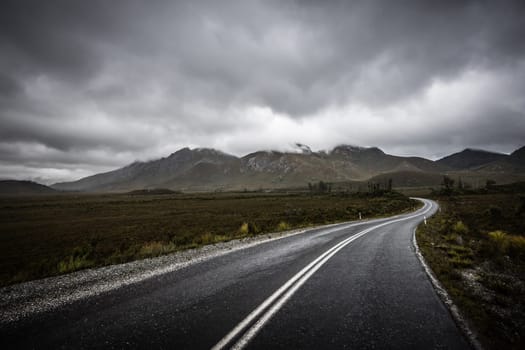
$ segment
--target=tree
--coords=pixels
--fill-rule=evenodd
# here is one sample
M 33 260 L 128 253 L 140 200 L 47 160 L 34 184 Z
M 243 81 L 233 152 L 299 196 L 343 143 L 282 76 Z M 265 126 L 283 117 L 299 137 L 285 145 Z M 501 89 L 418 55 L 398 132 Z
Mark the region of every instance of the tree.
M 441 191 L 445 194 L 451 194 L 453 190 L 454 182 L 454 180 L 449 177 L 445 175 L 444 174 L 442 183 L 443 191 Z
M 331 192 L 332 188 L 332 184 L 327 182 L 321 181 L 317 182 L 319 183 L 308 183 L 308 187 L 310 192 L 313 193 L 327 193 Z
M 452 189 L 454 184 L 454 180 L 449 177 L 445 175 L 443 178 L 443 181 L 442 186 L 446 189 Z

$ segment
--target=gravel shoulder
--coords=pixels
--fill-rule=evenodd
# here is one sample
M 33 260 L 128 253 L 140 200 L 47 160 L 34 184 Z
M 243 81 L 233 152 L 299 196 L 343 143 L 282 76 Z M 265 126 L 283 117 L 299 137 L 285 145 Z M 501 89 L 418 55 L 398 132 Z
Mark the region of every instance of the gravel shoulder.
M 123 264 L 83 270 L 68 274 L 31 281 L 0 288 L 0 325 L 15 322 L 31 315 L 51 310 L 76 301 L 110 291 L 160 275 L 178 270 L 194 264 L 236 251 L 286 237 L 303 233 L 312 228 L 308 228 L 267 234 L 208 245 L 193 249 L 182 251 L 159 257 L 135 261 Z M 331 224 L 315 228 L 321 228 L 335 226 Z

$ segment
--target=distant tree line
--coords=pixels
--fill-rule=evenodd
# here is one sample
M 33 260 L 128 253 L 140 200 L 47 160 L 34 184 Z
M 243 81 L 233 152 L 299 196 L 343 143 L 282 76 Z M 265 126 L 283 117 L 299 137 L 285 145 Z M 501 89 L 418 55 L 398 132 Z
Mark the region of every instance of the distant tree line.
M 378 193 L 392 192 L 393 181 L 390 177 L 388 180 L 383 183 L 375 182 L 368 182 L 367 184 L 368 188 L 368 192 L 371 193 L 377 194 Z
M 385 193 L 392 192 L 393 186 L 393 181 L 390 177 L 389 179 L 382 183 L 378 182 L 367 182 L 367 192 L 371 194 L 381 194 Z M 333 184 L 329 182 L 320 181 L 316 183 L 308 183 L 308 189 L 310 193 L 328 193 L 332 192 L 333 188 Z M 361 192 L 361 188 L 359 185 L 358 192 Z
M 317 183 L 308 183 L 309 192 L 312 193 L 330 193 L 332 190 L 332 184 L 327 182 L 320 181 Z
M 471 185 L 463 180 L 459 177 L 457 181 L 446 175 L 444 175 L 441 185 L 441 189 L 438 194 L 451 196 L 449 195 L 468 193 L 472 193 L 482 191 L 486 191 L 491 189 L 495 187 L 496 182 L 490 179 L 486 181 L 485 188 L 478 188 L 475 190 L 473 190 Z

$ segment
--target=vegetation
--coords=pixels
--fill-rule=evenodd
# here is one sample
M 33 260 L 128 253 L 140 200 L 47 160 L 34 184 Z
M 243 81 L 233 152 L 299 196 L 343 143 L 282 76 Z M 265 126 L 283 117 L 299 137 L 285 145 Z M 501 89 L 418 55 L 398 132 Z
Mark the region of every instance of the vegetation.
M 174 191 L 169 189 L 159 188 L 153 188 L 151 189 L 143 189 L 135 190 L 128 192 L 128 194 L 133 195 L 157 195 L 174 194 L 181 193 L 178 191 Z
M 308 183 L 308 188 L 310 193 L 330 193 L 332 190 L 332 184 L 326 182 L 320 181 L 317 183 Z
M 85 268 L 124 262 L 131 260 L 157 256 L 175 251 L 253 235 L 321 224 L 358 219 L 360 213 L 366 218 L 389 215 L 412 209 L 419 204 L 400 194 L 390 193 L 381 196 L 363 193 L 359 194 L 255 193 L 173 194 L 163 191 L 157 195 L 149 192 L 145 193 L 98 195 L 71 195 L 0 198 L 0 246 L 2 250 L 0 257 L 0 284 L 4 285 Z
M 485 347 L 489 349 L 520 349 L 524 347 L 525 324 L 525 198 L 522 184 L 500 186 L 490 183 L 487 189 L 468 194 L 458 194 L 457 189 L 444 187 L 444 192 L 437 198 L 442 210 L 417 230 L 418 240 L 423 254 L 438 277 L 457 304 L 477 330 Z

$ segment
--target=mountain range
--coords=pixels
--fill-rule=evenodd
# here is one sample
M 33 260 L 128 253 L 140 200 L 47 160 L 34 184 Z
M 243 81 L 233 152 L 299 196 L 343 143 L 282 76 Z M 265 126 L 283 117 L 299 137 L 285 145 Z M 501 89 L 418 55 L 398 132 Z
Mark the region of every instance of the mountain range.
M 112 171 L 83 178 L 77 181 L 58 183 L 50 186 L 54 189 L 63 191 L 118 192 L 149 188 L 166 188 L 175 190 L 194 191 L 260 189 L 305 187 L 310 183 L 320 181 L 343 184 L 357 184 L 367 182 L 379 182 L 392 179 L 395 187 L 432 186 L 439 185 L 444 174 L 454 177 L 460 177 L 474 186 L 482 184 L 489 179 L 502 183 L 506 183 L 525 180 L 525 146 L 508 155 L 481 150 L 467 149 L 435 161 L 419 157 L 404 157 L 387 154 L 377 147 L 361 147 L 346 145 L 340 145 L 329 151 L 313 152 L 307 145 L 297 144 L 299 152 L 259 151 L 240 157 L 209 148 L 183 148 L 164 158 L 145 162 L 136 162 Z

